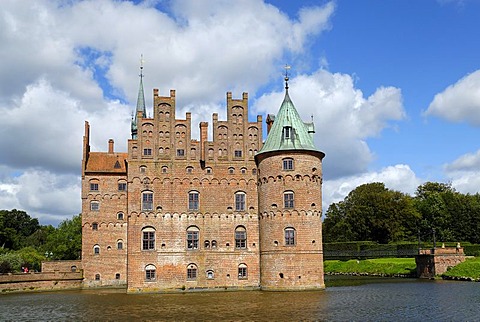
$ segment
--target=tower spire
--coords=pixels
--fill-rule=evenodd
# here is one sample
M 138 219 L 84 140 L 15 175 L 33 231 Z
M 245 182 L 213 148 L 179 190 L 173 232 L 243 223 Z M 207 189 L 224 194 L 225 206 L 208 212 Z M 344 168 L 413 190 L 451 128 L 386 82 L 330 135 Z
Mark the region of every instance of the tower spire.
M 287 91 L 288 93 L 288 83 L 289 79 L 288 74 L 288 70 L 292 67 L 287 64 L 286 64 L 284 68 L 285 68 L 285 78 L 284 76 L 285 84 L 285 88 Z
M 142 119 L 147 117 L 146 112 L 145 99 L 144 95 L 143 80 L 144 75 L 143 74 L 143 62 L 144 64 L 143 54 L 141 55 L 140 64 L 140 75 L 139 73 L 140 80 L 139 89 L 138 93 L 136 109 L 134 117 L 132 117 L 131 131 L 132 139 L 136 139 L 137 137 L 137 132 L 138 115 L 140 111 Z

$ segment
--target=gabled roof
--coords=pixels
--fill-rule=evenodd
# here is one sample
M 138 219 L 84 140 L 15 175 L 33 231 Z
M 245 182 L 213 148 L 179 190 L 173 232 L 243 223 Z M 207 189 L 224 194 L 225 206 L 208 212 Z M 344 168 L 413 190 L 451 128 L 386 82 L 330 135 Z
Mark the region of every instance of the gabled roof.
M 288 94 L 288 85 L 286 85 L 285 97 L 279 110 L 277 115 L 272 118 L 274 122 L 265 142 L 261 150 L 256 155 L 274 151 L 293 150 L 306 150 L 319 151 L 315 146 L 313 140 L 313 123 L 306 124 L 302 120 Z M 286 131 L 291 131 L 290 135 L 285 135 L 285 128 L 290 128 Z
M 89 173 L 93 172 L 110 173 L 126 173 L 126 160 L 129 154 L 125 153 L 116 153 L 94 152 L 90 152 L 86 166 L 85 172 Z

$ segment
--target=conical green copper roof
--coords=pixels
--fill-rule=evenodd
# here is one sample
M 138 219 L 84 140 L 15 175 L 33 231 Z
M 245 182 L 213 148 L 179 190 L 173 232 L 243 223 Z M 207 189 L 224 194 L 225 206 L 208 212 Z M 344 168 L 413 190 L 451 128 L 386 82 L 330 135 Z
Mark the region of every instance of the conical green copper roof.
M 137 129 L 138 123 L 137 116 L 138 112 L 142 112 L 142 117 L 146 119 L 146 110 L 144 93 L 143 80 L 143 65 L 139 68 L 141 69 L 140 78 L 140 82 L 137 100 L 137 104 L 135 113 L 134 114 L 134 118 L 132 118 L 131 127 L 132 140 L 137 138 Z M 143 59 L 142 57 L 142 61 L 143 63 Z
M 278 113 L 275 117 L 274 122 L 269 132 L 266 140 L 262 148 L 257 155 L 267 152 L 289 150 L 308 150 L 319 151 L 315 146 L 313 140 L 313 123 L 305 124 L 302 120 L 288 94 L 288 85 L 287 85 L 284 99 Z

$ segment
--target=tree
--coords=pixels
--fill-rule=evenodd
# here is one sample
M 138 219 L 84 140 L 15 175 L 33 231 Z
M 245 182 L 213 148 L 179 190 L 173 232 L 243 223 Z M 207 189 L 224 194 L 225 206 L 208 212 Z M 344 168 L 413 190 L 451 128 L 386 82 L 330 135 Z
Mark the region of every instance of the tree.
M 48 236 L 46 245 L 45 246 L 45 250 L 53 254 L 53 259 L 64 260 L 70 260 L 79 259 L 81 254 L 82 234 L 81 215 L 76 215 L 71 220 L 67 219 L 61 222 L 58 228 L 53 233 Z
M 332 204 L 327 211 L 323 226 L 324 239 L 326 242 L 341 241 L 354 241 L 358 240 L 369 241 L 375 241 L 379 243 L 387 243 L 395 241 L 410 240 L 414 240 L 416 235 L 416 223 L 421 218 L 415 207 L 411 197 L 400 192 L 387 189 L 384 184 L 376 182 L 362 185 L 351 191 L 347 197 L 341 202 L 336 204 Z
M 31 235 L 40 227 L 38 219 L 30 217 L 26 212 L 14 209 L 10 211 L 6 210 L 0 210 L 0 247 L 16 250 L 25 246 L 25 238 Z

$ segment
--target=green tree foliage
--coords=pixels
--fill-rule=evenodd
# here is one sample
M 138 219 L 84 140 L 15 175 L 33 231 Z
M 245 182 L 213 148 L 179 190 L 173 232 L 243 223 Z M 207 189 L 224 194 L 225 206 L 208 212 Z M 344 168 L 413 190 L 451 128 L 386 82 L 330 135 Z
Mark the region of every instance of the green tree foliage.
M 12 210 L 0 210 L 0 273 L 13 272 L 19 272 L 22 267 L 27 267 L 31 270 L 40 271 L 42 261 L 51 259 L 68 260 L 79 259 L 81 252 L 81 215 L 74 216 L 71 220 L 65 220 L 56 228 L 50 225 L 46 226 L 40 226 L 36 218 L 32 218 L 25 212 L 14 209 Z
M 52 233 L 48 235 L 46 244 L 45 245 L 45 251 L 53 254 L 51 258 L 61 260 L 70 260 L 79 259 L 81 254 L 81 243 L 82 245 L 81 234 L 82 230 L 81 223 L 81 216 L 77 215 L 70 220 L 68 219 L 61 222 L 58 228 Z
M 27 245 L 25 239 L 39 229 L 40 227 L 38 219 L 30 217 L 26 212 L 14 209 L 10 211 L 6 210 L 0 210 L 0 247 L 17 250 Z
M 451 187 L 451 184 L 443 183 L 427 182 L 417 188 L 415 202 L 417 210 L 422 214 L 422 219 L 419 223 L 419 228 L 421 239 L 431 241 L 435 235 L 436 241 L 464 241 L 472 243 L 480 243 L 480 195 L 461 194 Z
M 386 243 L 394 241 L 415 240 L 416 236 L 416 224 L 420 219 L 420 215 L 415 207 L 412 197 L 397 191 L 387 189 L 383 183 L 370 183 L 362 185 L 351 191 L 347 197 L 341 202 L 332 204 L 327 211 L 323 225 L 323 235 L 326 242 L 344 241 L 367 240 L 374 241 L 380 243 Z

